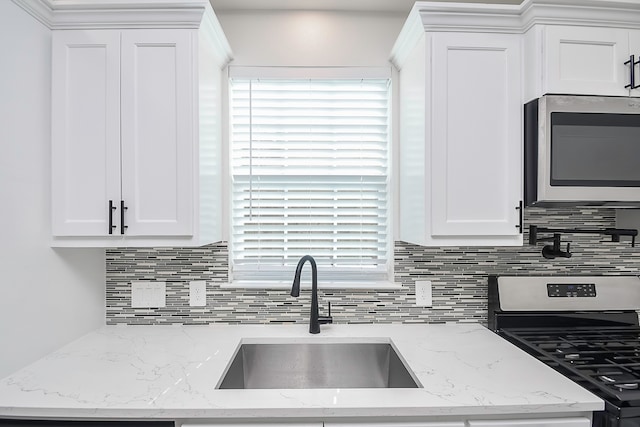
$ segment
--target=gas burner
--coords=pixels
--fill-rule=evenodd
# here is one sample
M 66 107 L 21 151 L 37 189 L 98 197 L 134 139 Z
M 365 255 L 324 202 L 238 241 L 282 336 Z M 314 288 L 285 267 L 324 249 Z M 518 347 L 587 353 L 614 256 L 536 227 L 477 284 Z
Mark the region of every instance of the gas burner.
M 559 343 L 555 349 L 555 352 L 562 356 L 566 359 L 571 360 L 580 359 L 580 354 L 578 349 L 572 345 L 568 343 Z
M 638 381 L 639 379 L 633 375 L 620 372 L 612 372 L 604 374 L 597 376 L 601 381 L 621 391 L 626 390 L 636 390 L 640 388 Z

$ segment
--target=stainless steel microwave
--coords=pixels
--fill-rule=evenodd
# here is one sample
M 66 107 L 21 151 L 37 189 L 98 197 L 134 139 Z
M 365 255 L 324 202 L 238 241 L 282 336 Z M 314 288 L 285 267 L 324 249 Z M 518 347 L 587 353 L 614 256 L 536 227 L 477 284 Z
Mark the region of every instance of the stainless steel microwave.
M 640 98 L 587 96 L 545 95 L 526 104 L 524 108 L 525 121 L 524 144 L 525 206 L 640 206 Z

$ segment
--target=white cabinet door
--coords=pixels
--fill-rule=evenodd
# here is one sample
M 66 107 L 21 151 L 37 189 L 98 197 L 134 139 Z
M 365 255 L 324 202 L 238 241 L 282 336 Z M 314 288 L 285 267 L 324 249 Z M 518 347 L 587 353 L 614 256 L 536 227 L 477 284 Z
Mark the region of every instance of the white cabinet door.
M 591 421 L 587 418 L 577 417 L 575 418 L 564 418 L 542 419 L 514 420 L 493 420 L 473 421 L 469 421 L 469 427 L 591 427 Z
M 520 36 L 513 34 L 471 34 L 439 33 L 432 36 L 432 84 L 431 123 L 431 191 L 431 232 L 432 236 L 514 236 L 519 234 L 519 206 L 522 189 L 522 165 L 521 154 L 522 138 L 521 45 Z
M 545 30 L 545 61 L 543 81 L 546 93 L 624 96 L 629 95 L 629 89 L 624 87 L 629 83 L 629 67 L 623 64 L 629 60 L 629 30 L 624 29 L 589 27 L 547 26 Z M 639 51 L 636 56 L 640 55 Z
M 111 214 L 116 218 L 118 212 L 109 212 L 109 201 L 120 203 L 120 119 L 119 115 L 120 91 L 120 33 L 112 31 L 70 31 L 53 31 L 52 47 L 52 231 L 54 236 L 105 236 L 109 234 L 109 219 Z
M 630 95 L 636 97 L 640 97 L 640 30 L 629 30 L 629 55 L 634 55 L 634 60 L 637 64 L 634 64 L 634 86 L 639 86 L 639 87 L 630 91 Z M 628 69 L 625 67 L 625 73 L 628 73 Z
M 122 98 L 121 102 L 122 150 L 122 195 L 127 208 L 125 212 L 126 236 L 167 236 L 192 234 L 193 202 L 194 115 L 196 111 L 191 36 L 188 30 L 131 30 L 122 32 Z

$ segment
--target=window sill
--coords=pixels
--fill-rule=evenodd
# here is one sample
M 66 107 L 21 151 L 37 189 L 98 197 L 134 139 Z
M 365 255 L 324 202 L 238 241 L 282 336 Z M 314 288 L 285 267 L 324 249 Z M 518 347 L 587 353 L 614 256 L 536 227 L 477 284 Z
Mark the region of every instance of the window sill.
M 371 282 L 337 281 L 321 281 L 318 286 L 321 290 L 333 289 L 331 290 L 344 290 L 348 289 L 365 290 L 398 290 L 402 288 L 402 284 L 388 281 Z M 259 281 L 240 280 L 220 284 L 221 288 L 226 289 L 286 289 L 290 290 L 292 286 L 292 281 L 275 281 L 271 280 Z M 311 289 L 311 282 L 303 280 L 301 284 L 302 289 Z

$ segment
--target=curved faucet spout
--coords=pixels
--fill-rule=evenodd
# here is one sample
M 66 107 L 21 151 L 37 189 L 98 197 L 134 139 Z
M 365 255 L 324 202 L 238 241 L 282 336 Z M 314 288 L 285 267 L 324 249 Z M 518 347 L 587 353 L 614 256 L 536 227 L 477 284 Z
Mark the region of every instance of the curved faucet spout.
M 304 255 L 299 261 L 297 265 L 291 292 L 291 296 L 298 297 L 300 290 L 300 279 L 303 266 L 308 261 L 310 262 L 312 270 L 312 285 L 314 289 L 317 287 L 317 266 L 315 261 L 313 257 L 309 255 Z
M 319 316 L 317 288 L 317 266 L 313 257 L 309 255 L 305 255 L 298 262 L 295 273 L 291 291 L 291 296 L 298 297 L 300 292 L 300 279 L 303 266 L 308 260 L 311 265 L 312 271 L 312 297 L 310 313 L 310 320 L 309 333 L 316 334 L 320 332 L 320 323 L 332 323 L 332 319 L 329 311 L 329 316 Z

